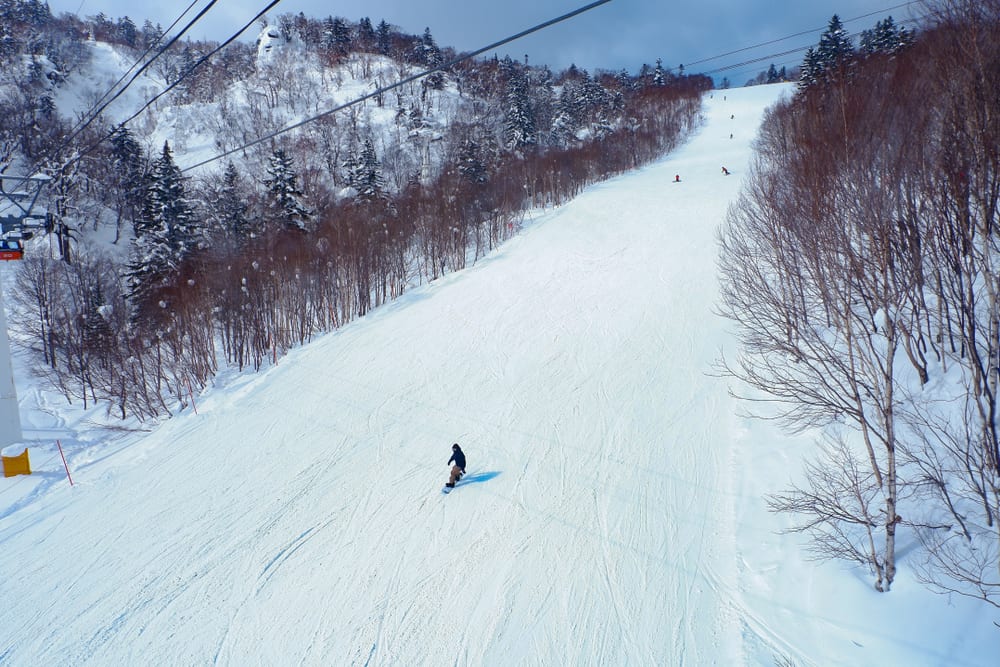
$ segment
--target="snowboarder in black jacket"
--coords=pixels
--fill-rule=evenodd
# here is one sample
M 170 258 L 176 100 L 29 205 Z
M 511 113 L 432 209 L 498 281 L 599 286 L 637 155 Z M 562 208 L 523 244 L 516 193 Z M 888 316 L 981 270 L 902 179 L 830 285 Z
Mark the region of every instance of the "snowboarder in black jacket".
M 447 464 L 454 464 L 451 470 L 450 478 L 446 486 L 452 488 L 465 472 L 466 460 L 464 453 L 456 442 L 452 447 L 452 455 Z

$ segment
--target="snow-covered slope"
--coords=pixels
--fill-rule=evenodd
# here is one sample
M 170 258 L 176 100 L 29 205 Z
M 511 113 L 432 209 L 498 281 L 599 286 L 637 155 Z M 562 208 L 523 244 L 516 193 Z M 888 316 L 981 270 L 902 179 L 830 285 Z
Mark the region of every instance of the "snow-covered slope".
M 706 125 L 686 146 L 653 166 L 597 186 L 563 208 L 546 213 L 497 253 L 466 271 L 449 275 L 290 355 L 263 374 L 226 377 L 191 409 L 152 432 L 95 445 L 95 431 L 66 432 L 76 487 L 69 487 L 49 443 L 62 415 L 45 417 L 35 392 L 24 392 L 25 436 L 39 438 L 37 478 L 0 480 L 1 665 L 161 664 L 166 665 L 765 665 L 787 657 L 799 665 L 995 665 L 1000 636 L 982 606 L 930 595 L 902 571 L 892 594 L 876 595 L 862 573 L 804 562 L 796 540 L 776 534 L 783 520 L 765 512 L 761 494 L 783 488 L 809 441 L 781 437 L 767 424 L 745 423 L 711 364 L 733 341 L 716 315 L 715 232 L 745 173 L 752 139 L 763 111 L 787 86 L 715 92 L 707 101 Z M 469 476 L 450 496 L 440 494 L 452 442 L 461 442 L 469 460 Z

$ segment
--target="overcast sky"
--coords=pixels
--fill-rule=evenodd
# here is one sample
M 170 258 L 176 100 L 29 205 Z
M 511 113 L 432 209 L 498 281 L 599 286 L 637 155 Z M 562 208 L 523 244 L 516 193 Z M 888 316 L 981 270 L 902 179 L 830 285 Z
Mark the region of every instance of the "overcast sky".
M 919 16 L 922 3 L 897 0 L 665 0 L 611 0 L 606 4 L 499 49 L 498 56 L 529 57 L 529 62 L 559 70 L 574 64 L 592 71 L 597 69 L 637 71 L 643 63 L 653 64 L 660 57 L 667 68 L 685 64 L 687 72 L 708 72 L 717 78 L 727 76 L 738 86 L 771 64 L 794 66 L 801 62 L 802 50 L 784 56 L 779 53 L 814 45 L 833 14 L 838 14 L 853 34 L 872 27 L 875 22 L 891 14 L 898 23 Z M 450 46 L 459 51 L 473 51 L 588 4 L 593 0 L 382 0 L 282 0 L 270 16 L 301 12 L 310 17 L 340 16 L 354 22 L 367 15 L 375 25 L 382 19 L 408 33 L 421 35 L 428 26 L 439 46 Z M 140 28 L 146 18 L 166 28 L 190 2 L 137 3 L 133 0 L 48 0 L 53 14 L 75 13 L 85 17 L 103 12 L 113 19 L 128 15 Z M 269 3 L 265 0 L 219 0 L 190 33 L 193 38 L 226 39 Z M 772 41 L 781 41 L 717 58 L 723 54 Z M 199 0 L 184 22 L 209 3 Z M 254 26 L 246 34 L 251 40 L 260 31 Z

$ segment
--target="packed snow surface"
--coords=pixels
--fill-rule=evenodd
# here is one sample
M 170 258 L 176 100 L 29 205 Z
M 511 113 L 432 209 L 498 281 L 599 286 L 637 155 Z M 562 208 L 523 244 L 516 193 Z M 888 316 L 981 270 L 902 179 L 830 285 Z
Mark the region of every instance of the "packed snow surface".
M 932 595 L 914 581 L 901 548 L 901 571 L 891 594 L 877 594 L 864 571 L 804 561 L 799 537 L 779 533 L 789 519 L 767 513 L 762 496 L 786 488 L 808 450 L 813 436 L 784 437 L 769 423 L 746 421 L 712 363 L 736 346 L 726 322 L 713 313 L 718 291 L 715 234 L 747 171 L 753 137 L 765 108 L 791 88 L 772 85 L 706 95 L 705 124 L 686 145 L 654 165 L 593 187 L 566 206 L 540 214 L 515 239 L 477 265 L 419 288 L 372 314 L 289 354 L 260 375 L 227 373 L 191 407 L 151 431 L 124 435 L 104 431 L 32 385 L 23 355 L 16 357 L 23 426 L 37 474 L 0 481 L 1 665 L 749 665 L 996 666 L 1000 648 L 997 614 L 968 600 Z M 450 496 L 441 494 L 453 441 L 464 446 L 469 474 Z M 76 485 L 70 488 L 53 441 L 60 436 Z

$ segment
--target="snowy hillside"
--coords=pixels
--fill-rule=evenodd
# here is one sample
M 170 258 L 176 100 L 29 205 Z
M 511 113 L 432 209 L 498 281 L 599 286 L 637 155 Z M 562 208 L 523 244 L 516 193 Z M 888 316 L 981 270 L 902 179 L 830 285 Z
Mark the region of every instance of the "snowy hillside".
M 539 216 L 518 237 L 475 266 L 433 282 L 284 358 L 265 373 L 225 376 L 191 408 L 149 433 L 109 434 L 32 388 L 21 389 L 22 416 L 36 475 L 0 480 L 0 571 L 5 573 L 0 665 L 772 665 L 996 665 L 1000 633 L 982 605 L 930 594 L 914 581 L 903 557 L 893 593 L 872 592 L 865 573 L 804 561 L 797 538 L 778 534 L 784 519 L 767 513 L 761 496 L 788 484 L 811 440 L 783 438 L 770 424 L 745 421 L 711 364 L 734 342 L 712 309 L 717 297 L 715 233 L 740 185 L 761 114 L 788 86 L 716 91 L 706 102 L 706 125 L 683 148 L 648 168 L 592 188 L 570 204 Z M 441 495 L 452 441 L 461 443 L 469 459 L 469 475 L 451 495 Z M 76 486 L 70 488 L 52 440 L 61 436 Z M 23 366 L 17 369 L 19 388 L 32 386 Z

